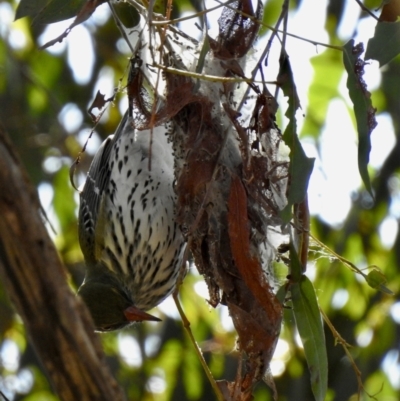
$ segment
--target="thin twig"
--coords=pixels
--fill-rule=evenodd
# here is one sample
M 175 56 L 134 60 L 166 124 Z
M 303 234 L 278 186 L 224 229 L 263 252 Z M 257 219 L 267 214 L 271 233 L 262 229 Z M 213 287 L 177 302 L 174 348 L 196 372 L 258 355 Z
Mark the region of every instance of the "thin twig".
M 372 17 L 378 21 L 379 21 L 379 18 L 372 13 L 360 0 L 355 0 L 356 2 L 360 7 L 360 8 L 370 15 Z
M 4 398 L 5 401 L 9 401 L 9 400 L 2 391 L 0 391 L 0 395 Z
M 78 154 L 70 168 L 69 173 L 70 182 L 72 186 L 76 191 L 80 192 L 76 185 L 75 186 L 74 178 L 76 170 L 81 161 L 82 155 L 85 153 L 87 145 L 93 134 L 101 118 L 105 112 L 108 108 L 110 103 L 108 101 L 107 104 L 100 111 L 94 123 L 94 125 L 89 134 L 81 150 Z M 113 98 L 116 97 L 114 93 Z
M 189 20 L 195 18 L 200 17 L 208 13 L 216 10 L 228 4 L 232 3 L 237 0 L 230 0 L 225 3 L 222 3 L 217 6 L 192 14 L 188 16 L 183 17 L 171 20 L 155 21 L 151 21 L 152 25 L 157 26 L 176 24 L 183 21 Z
M 127 43 L 128 46 L 133 54 L 135 53 L 135 49 L 133 49 L 133 48 L 126 33 L 118 16 L 115 11 L 114 6 L 112 3 L 112 1 L 108 1 L 108 4 L 110 8 L 115 22 L 119 30 Z
M 283 30 L 275 29 L 275 28 L 264 23 L 253 16 L 249 14 L 243 12 L 232 7 L 225 3 L 225 7 L 229 8 L 237 13 L 242 15 L 246 17 L 260 25 L 273 31 L 275 31 L 279 33 L 284 33 L 284 31 Z M 295 38 L 312 44 L 316 46 L 320 45 L 327 48 L 331 48 L 336 50 L 343 51 L 343 50 L 342 46 L 338 46 L 332 45 L 325 43 L 320 42 L 309 39 L 293 34 L 286 32 L 286 35 Z M 221 1 L 217 0 L 214 0 L 217 2 L 221 4 Z
M 154 63 L 153 66 L 168 72 L 175 74 L 189 77 L 197 79 L 201 79 L 207 81 L 225 83 L 241 83 L 245 82 L 249 84 L 258 83 L 263 83 L 260 81 L 254 81 L 250 78 L 244 78 L 224 77 L 195 73 L 197 72 L 188 71 L 177 69 L 170 67 L 166 67 L 158 63 Z M 277 81 L 269 81 L 264 83 L 270 84 L 277 85 Z
M 358 400 L 360 400 L 362 390 L 364 390 L 364 385 L 363 385 L 361 372 L 355 362 L 354 359 L 349 350 L 350 347 L 352 347 L 339 333 L 336 329 L 323 310 L 319 308 L 325 322 L 328 326 L 331 331 L 336 343 L 341 345 L 345 353 L 349 359 L 354 371 L 356 375 L 358 386 Z
M 173 294 L 173 298 L 177 307 L 179 313 L 181 317 L 183 325 L 195 349 L 195 351 L 204 370 L 217 397 L 218 401 L 224 401 L 224 398 L 219 387 L 218 386 L 205 360 L 202 352 L 198 344 L 195 339 L 190 327 L 190 323 L 185 314 L 179 300 L 178 296 L 178 292 L 175 291 Z
M 274 37 L 277 36 L 277 31 L 280 24 L 283 18 L 283 9 L 274 28 L 266 46 L 263 51 L 255 67 L 251 73 L 252 81 L 256 83 L 255 78 L 259 69 L 262 77 L 262 82 L 264 89 L 267 82 L 264 82 L 264 78 L 262 69 L 261 62 L 265 59 L 264 65 L 267 66 L 268 55 L 271 48 Z M 242 98 L 237 110 L 240 111 L 247 97 L 250 90 L 250 86 L 248 86 L 243 97 Z

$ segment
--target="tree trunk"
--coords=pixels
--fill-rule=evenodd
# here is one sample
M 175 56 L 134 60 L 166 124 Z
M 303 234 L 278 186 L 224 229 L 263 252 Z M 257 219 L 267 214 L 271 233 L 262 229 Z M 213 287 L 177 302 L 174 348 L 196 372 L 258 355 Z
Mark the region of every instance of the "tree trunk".
M 94 332 L 93 323 L 83 303 L 75 296 L 67 285 L 66 274 L 40 215 L 40 204 L 35 190 L 28 178 L 2 126 L 0 127 L 0 276 L 18 313 L 22 317 L 28 334 L 49 376 L 55 391 L 63 401 L 124 400 L 124 395 L 111 375 L 106 363 L 99 338 Z

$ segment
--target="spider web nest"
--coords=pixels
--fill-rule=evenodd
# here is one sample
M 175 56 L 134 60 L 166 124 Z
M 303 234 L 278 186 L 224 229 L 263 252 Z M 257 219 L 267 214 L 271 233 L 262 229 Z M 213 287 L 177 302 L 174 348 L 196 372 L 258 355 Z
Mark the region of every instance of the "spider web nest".
M 124 35 L 132 50 L 134 63 L 128 83 L 128 93 L 130 108 L 137 130 L 147 129 L 167 123 L 174 150 L 177 202 L 176 219 L 186 238 L 196 266 L 208 285 L 210 306 L 227 305 L 239 338 L 238 345 L 245 362 L 240 364 L 236 380 L 232 382 L 220 381 L 219 386 L 226 399 L 250 399 L 254 384 L 263 379 L 273 387 L 269 371 L 269 365 L 279 336 L 282 317 L 282 306 L 275 296 L 275 282 L 272 266 L 278 247 L 286 238 L 279 212 L 287 206 L 287 193 L 290 178 L 288 152 L 275 121 L 276 101 L 264 85 L 257 85 L 246 77 L 255 65 L 253 47 L 259 27 L 256 19 L 261 17 L 261 5 L 254 11 L 250 1 L 240 0 L 223 9 L 219 21 L 219 35 L 214 39 L 205 34 L 201 42 L 194 39 L 170 25 L 152 25 L 152 19 L 163 20 L 135 2 L 129 1 L 141 16 L 139 25 L 132 30 L 124 28 Z M 241 12 L 255 17 L 248 19 Z

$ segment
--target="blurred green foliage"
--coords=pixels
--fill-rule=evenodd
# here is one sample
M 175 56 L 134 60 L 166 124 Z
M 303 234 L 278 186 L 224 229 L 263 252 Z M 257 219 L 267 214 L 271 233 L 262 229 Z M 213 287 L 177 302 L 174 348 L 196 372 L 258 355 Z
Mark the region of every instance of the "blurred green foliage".
M 27 18 L 12 22 L 17 4 L 15 0 L 2 0 L 0 6 L 0 119 L 9 133 L 32 180 L 39 188 L 43 199 L 49 199 L 46 211 L 56 230 L 52 235 L 67 269 L 72 288 L 76 288 L 83 279 L 82 256 L 78 246 L 76 217 L 77 195 L 69 183 L 68 170 L 93 125 L 86 111 L 94 97 L 95 89 L 107 66 L 113 73 L 113 85 L 118 88 L 126 70 L 128 53 L 124 53 L 120 43 L 120 34 L 110 14 L 103 20 L 93 18 L 85 23 L 92 40 L 95 57 L 91 74 L 87 82 L 78 85 L 68 60 L 68 38 L 64 41 L 67 45 L 58 52 L 38 50 L 39 39 L 47 27 Z M 388 280 L 386 286 L 396 294 L 391 296 L 370 288 L 363 279 L 314 246 L 309 270 L 320 306 L 343 338 L 354 346 L 350 351 L 360 369 L 365 389 L 378 400 L 393 401 L 400 399 L 399 329 L 400 315 L 399 291 L 400 281 L 400 229 L 390 249 L 382 245 L 378 232 L 382 222 L 390 216 L 399 224 L 400 164 L 400 61 L 398 57 L 383 69 L 380 87 L 373 92 L 372 100 L 379 113 L 387 112 L 392 119 L 396 138 L 394 148 L 378 170 L 370 169 L 372 186 L 375 193 L 375 204 L 371 205 L 363 188 L 353 195 L 351 211 L 340 226 L 332 227 L 315 215 L 312 220 L 312 233 L 332 249 L 361 268 L 376 264 Z M 130 400 L 213 400 L 214 396 L 172 304 L 161 307 L 162 323 L 139 325 L 121 332 L 101 335 L 111 369 Z M 11 306 L 5 287 L 0 284 L 0 389 L 10 400 L 39 401 L 57 401 L 18 317 Z M 233 379 L 237 368 L 236 337 L 223 306 L 213 311 L 198 292 L 202 282 L 193 269 L 185 280 L 181 293 L 182 302 L 195 336 L 215 377 Z M 318 150 L 330 102 L 340 96 L 339 85 L 344 73 L 340 52 L 329 49 L 311 59 L 314 75 L 308 93 L 308 102 L 301 134 L 302 139 L 312 138 Z M 285 310 L 285 316 L 274 364 L 275 379 L 280 401 L 312 400 L 308 369 L 295 327 L 292 310 Z M 329 368 L 327 400 L 356 400 L 357 382 L 353 369 L 341 346 L 336 344 L 330 329 L 325 326 Z M 331 0 L 326 10 L 327 15 L 326 30 L 331 44 L 343 45 L 337 35 L 337 27 L 342 18 L 346 1 Z M 112 132 L 121 117 L 119 106 L 125 95 L 119 94 L 108 113 L 97 126 L 95 136 L 103 139 Z M 60 114 L 66 103 L 76 105 L 83 117 L 80 125 L 70 132 Z M 282 1 L 270 0 L 265 3 L 264 23 L 274 26 L 281 10 Z M 174 1 L 174 18 L 184 11 L 195 11 L 202 7 L 199 1 Z M 271 392 L 265 384 L 259 384 L 255 392 L 255 400 L 272 400 Z M 92 158 L 89 151 L 80 165 L 76 180 L 80 184 Z M 291 12 L 310 0 L 290 2 Z M 366 5 L 375 10 L 380 2 L 369 0 Z M 292 68 L 296 76 L 296 64 L 292 59 Z M 10 357 L 10 348 L 19 350 Z M 365 392 L 361 399 L 369 399 Z M 361 13 L 360 20 L 368 17 Z

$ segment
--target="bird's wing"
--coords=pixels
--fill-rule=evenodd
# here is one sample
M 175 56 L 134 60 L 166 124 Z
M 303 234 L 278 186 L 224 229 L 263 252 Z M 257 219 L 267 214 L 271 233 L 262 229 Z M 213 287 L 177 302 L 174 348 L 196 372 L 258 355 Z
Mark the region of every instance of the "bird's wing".
M 98 251 L 95 239 L 101 238 L 101 233 L 102 221 L 104 221 L 102 202 L 103 196 L 108 187 L 111 170 L 109 165 L 111 152 L 115 142 L 123 134 L 128 118 L 128 113 L 126 112 L 117 129 L 114 135 L 107 138 L 103 143 L 97 152 L 90 166 L 85 184 L 80 196 L 79 221 L 79 239 L 82 251 L 87 262 L 95 262 L 98 258 Z

